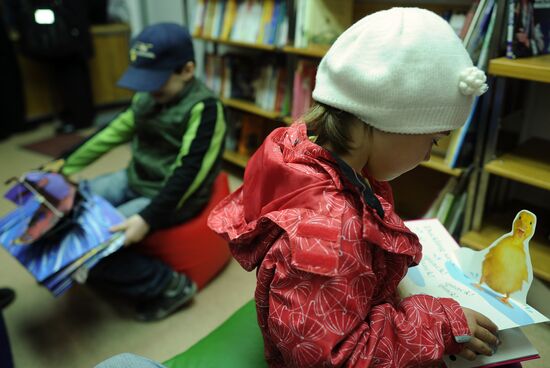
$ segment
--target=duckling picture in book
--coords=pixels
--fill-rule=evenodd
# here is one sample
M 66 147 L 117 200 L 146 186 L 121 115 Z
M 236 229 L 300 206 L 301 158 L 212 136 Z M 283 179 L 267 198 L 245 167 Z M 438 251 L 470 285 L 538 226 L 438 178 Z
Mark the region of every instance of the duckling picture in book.
M 440 222 L 436 219 L 410 221 L 405 224 L 418 236 L 423 247 L 423 258 L 417 267 L 411 267 L 399 286 L 400 293 L 404 296 L 416 294 L 428 294 L 437 297 L 450 297 L 456 299 L 463 306 L 479 311 L 488 317 L 498 326 L 500 333 L 499 338 L 503 342 L 498 351 L 493 357 L 480 357 L 473 363 L 458 358 L 454 361 L 446 361 L 448 367 L 474 367 L 506 361 L 534 359 L 539 355 L 517 327 L 549 321 L 549 319 L 527 304 L 526 297 L 533 279 L 533 271 L 529 251 L 529 241 L 533 237 L 536 227 L 536 216 L 528 210 L 521 210 L 512 222 L 512 230 L 494 241 L 491 245 L 480 251 L 475 251 L 468 248 L 460 247 Z

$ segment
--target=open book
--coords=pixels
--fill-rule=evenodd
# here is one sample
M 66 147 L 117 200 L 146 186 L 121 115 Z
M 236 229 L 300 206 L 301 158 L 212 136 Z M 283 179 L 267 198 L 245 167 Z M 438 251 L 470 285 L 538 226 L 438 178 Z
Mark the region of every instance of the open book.
M 123 244 L 124 238 L 120 233 L 114 234 L 109 231 L 110 227 L 123 221 L 124 217 L 104 199 L 91 193 L 86 184 L 82 183 L 78 189 L 66 181 L 59 174 L 34 172 L 27 174 L 6 194 L 6 198 L 15 203 L 18 207 L 0 219 L 0 244 L 28 270 L 40 284 L 46 287 L 56 296 L 60 295 L 72 286 L 76 275 L 81 275 L 96 264 L 100 259 L 119 249 Z
M 423 247 L 423 258 L 419 265 L 411 268 L 399 286 L 400 295 L 426 294 L 438 297 L 449 297 L 455 299 L 463 306 L 477 311 L 489 317 L 499 328 L 499 338 L 502 342 L 496 354 L 490 357 L 480 356 L 473 362 L 467 361 L 459 357 L 445 357 L 445 363 L 449 368 L 486 367 L 539 358 L 537 352 L 518 327 L 550 320 L 526 303 L 526 295 L 533 278 L 528 245 L 536 227 L 536 217 L 528 211 L 520 211 L 514 221 L 513 230 L 498 239 L 486 249 L 477 252 L 467 248 L 461 248 L 437 219 L 418 220 L 406 222 L 407 227 L 418 236 Z

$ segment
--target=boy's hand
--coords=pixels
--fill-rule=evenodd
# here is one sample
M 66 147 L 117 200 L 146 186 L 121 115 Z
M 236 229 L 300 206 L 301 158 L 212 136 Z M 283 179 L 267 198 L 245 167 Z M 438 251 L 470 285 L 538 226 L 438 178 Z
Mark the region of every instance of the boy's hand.
M 109 229 L 111 232 L 124 231 L 125 233 L 125 238 L 124 245 L 127 246 L 138 242 L 142 240 L 149 231 L 150 228 L 146 221 L 139 215 L 133 215 L 122 223 L 114 226 Z
M 497 337 L 498 328 L 494 323 L 482 314 L 468 308 L 462 307 L 463 311 L 465 315 L 473 338 L 467 343 L 464 344 L 464 348 L 459 355 L 466 359 L 471 361 L 475 360 L 477 354 L 481 354 L 491 356 L 500 342 Z
M 66 160 L 62 159 L 58 159 L 58 160 L 51 161 L 47 163 L 40 167 L 41 170 L 46 172 L 59 173 L 62 168 Z

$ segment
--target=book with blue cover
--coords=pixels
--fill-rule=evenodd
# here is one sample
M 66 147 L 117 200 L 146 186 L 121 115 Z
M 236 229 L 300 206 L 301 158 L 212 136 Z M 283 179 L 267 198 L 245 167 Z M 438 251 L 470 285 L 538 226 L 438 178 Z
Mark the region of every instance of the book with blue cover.
M 40 284 L 46 287 L 55 295 L 60 295 L 73 285 L 73 277 L 92 267 L 102 258 L 117 250 L 123 245 L 124 239 L 120 233 L 110 233 L 109 228 L 123 221 L 124 217 L 106 200 L 91 193 L 85 181 L 77 188 L 58 174 L 52 173 L 32 172 L 19 179 L 17 184 L 8 191 L 5 197 L 15 203 L 17 208 L 0 219 L 0 244 L 26 268 Z

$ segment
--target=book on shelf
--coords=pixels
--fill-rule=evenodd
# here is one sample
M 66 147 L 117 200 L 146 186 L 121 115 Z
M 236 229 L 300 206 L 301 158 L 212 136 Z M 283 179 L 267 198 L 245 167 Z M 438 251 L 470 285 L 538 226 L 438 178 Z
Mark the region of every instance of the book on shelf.
M 201 0 L 197 5 L 193 29 L 194 36 L 217 39 L 228 41 L 244 42 L 253 44 L 276 45 L 282 46 L 287 43 L 289 18 L 287 12 L 287 0 Z
M 487 0 L 483 8 L 477 23 L 475 25 L 469 41 L 465 46 L 467 49 L 475 64 L 477 64 L 480 52 L 483 42 L 485 38 L 490 38 L 492 35 L 487 34 L 488 30 L 495 4 L 495 0 Z
M 473 362 L 457 357 L 445 357 L 445 365 L 450 368 L 468 368 L 499 365 L 539 358 L 538 353 L 521 331 L 520 327 L 532 324 L 548 322 L 548 318 L 527 304 L 525 297 L 532 281 L 532 267 L 529 255 L 529 241 L 535 226 L 527 225 L 526 221 L 536 217 L 527 211 L 521 211 L 514 220 L 513 230 L 499 238 L 485 250 L 477 252 L 467 248 L 461 248 L 441 223 L 436 219 L 426 219 L 406 222 L 406 226 L 418 236 L 423 248 L 423 257 L 418 266 L 409 268 L 408 272 L 399 285 L 400 294 L 404 297 L 417 294 L 424 294 L 455 299 L 463 306 L 477 311 L 487 316 L 498 326 L 501 343 L 493 356 L 479 356 Z M 521 238 L 515 236 L 520 230 L 524 232 Z M 517 252 L 518 256 L 509 256 L 510 252 Z M 522 220 L 517 221 L 520 216 L 525 216 Z
M 317 67 L 317 63 L 311 60 L 299 59 L 294 76 L 293 85 L 293 93 L 292 108 L 291 115 L 293 119 L 296 119 L 303 115 L 309 109 L 313 102 L 312 98 L 312 94 L 315 84 L 315 78 Z
M 196 5 L 195 14 L 195 18 L 193 28 L 193 35 L 198 36 L 203 36 L 204 20 L 206 10 L 207 0 L 198 0 Z
M 255 101 L 256 105 L 267 111 L 278 111 L 285 115 L 287 112 L 283 110 L 283 103 L 285 98 L 285 94 L 290 93 L 288 88 L 286 66 L 279 63 L 277 59 L 273 58 L 265 61 L 263 65 L 259 66 L 258 70 L 257 77 L 254 81 L 254 85 Z
M 253 102 L 257 106 L 264 110 L 271 112 L 278 112 L 282 115 L 288 115 L 289 109 L 290 88 L 288 82 L 288 72 L 284 63 L 276 57 L 262 54 L 255 57 L 236 54 L 227 54 L 222 56 L 207 54 L 205 64 L 205 84 L 217 94 L 224 98 L 236 99 Z
M 477 67 L 483 70 L 487 70 L 487 66 L 490 55 L 491 49 L 491 44 L 498 41 L 498 34 L 494 33 L 497 22 L 497 17 L 499 14 L 499 4 L 496 2 L 494 6 L 488 26 L 487 31 L 480 48 L 479 52 L 479 56 L 477 60 Z
M 533 11 L 534 32 L 533 33 L 534 39 L 534 43 L 537 50 L 537 54 L 550 54 L 550 0 L 534 0 Z
M 475 12 L 466 32 L 466 33 L 463 39 L 463 44 L 467 47 L 468 43 L 469 44 L 472 37 L 474 31 L 485 6 L 487 0 L 479 0 L 476 7 Z
M 91 193 L 85 181 L 77 187 L 59 174 L 39 172 L 26 173 L 4 196 L 18 207 L 0 219 L 0 244 L 31 273 L 34 278 L 56 296 L 60 295 L 69 289 L 75 280 L 82 281 L 88 270 L 100 260 L 122 247 L 125 238 L 119 233 L 110 233 L 109 228 L 123 221 L 124 217 L 104 199 Z
M 464 40 L 472 22 L 478 6 L 479 6 L 479 0 L 474 0 L 476 1 L 473 1 L 467 13 L 466 14 L 463 25 L 459 33 L 459 37 L 463 40 Z
M 306 48 L 314 46 L 330 46 L 342 32 L 352 24 L 353 6 L 353 0 L 319 0 L 315 1 L 303 0 L 297 0 L 296 9 L 296 22 L 294 36 L 294 46 L 298 48 Z
M 215 21 L 216 9 L 219 0 L 208 0 L 206 4 L 205 15 L 204 23 L 202 32 L 202 36 L 207 37 L 214 37 L 213 30 Z
M 223 18 L 223 22 L 221 27 L 220 40 L 228 40 L 229 38 L 232 27 L 235 20 L 237 9 L 237 0 L 227 0 L 224 10 Z
M 225 143 L 225 150 L 237 152 L 240 138 L 241 134 L 242 124 L 242 118 L 243 112 L 231 108 L 226 110 L 227 112 L 227 127 Z
M 450 139 L 444 161 L 447 166 L 451 168 L 464 167 L 468 166 L 473 160 L 477 135 L 478 118 L 481 104 L 479 102 L 481 97 L 475 97 L 470 113 L 464 125 L 458 129 L 451 132 Z
M 535 29 L 535 19 L 534 21 L 535 12 L 534 7 L 537 3 L 537 14 L 542 15 L 544 9 L 548 6 L 548 2 L 536 2 L 533 0 L 508 0 L 508 6 L 507 23 L 508 25 L 507 34 L 506 57 L 513 58 L 534 56 L 544 52 L 544 49 L 539 51 L 539 46 L 546 35 L 541 34 L 541 29 L 540 22 L 546 22 L 548 25 L 548 18 L 539 17 L 539 27 Z
M 258 67 L 257 59 L 249 56 L 237 54 L 227 54 L 223 56 L 223 67 L 220 69 L 224 71 L 223 80 L 223 97 L 243 100 L 253 102 L 255 101 L 254 81 L 257 77 Z
M 208 87 L 217 95 L 221 97 L 225 87 L 224 84 L 225 81 L 223 73 L 224 73 L 224 62 L 222 56 L 214 54 L 208 53 L 205 56 L 204 69 L 205 67 L 205 79 L 204 81 L 207 87 Z
M 440 190 L 428 209 L 422 217 L 425 218 L 436 218 L 439 210 L 443 202 L 443 200 L 448 194 L 453 192 L 457 184 L 458 180 L 455 176 L 450 176 L 444 186 Z

